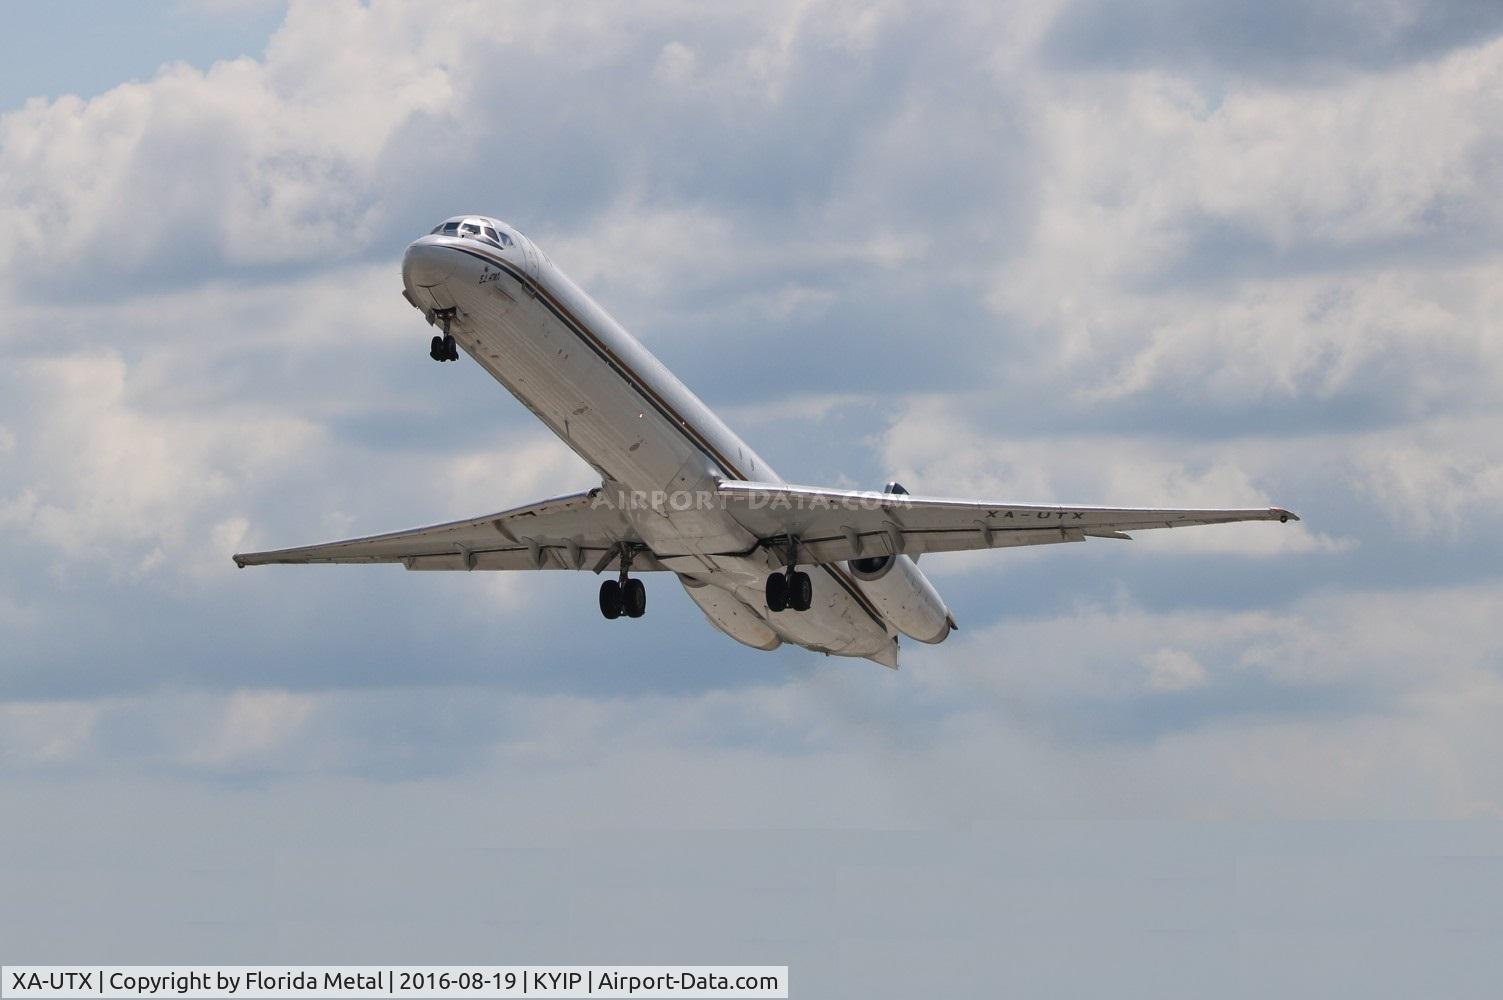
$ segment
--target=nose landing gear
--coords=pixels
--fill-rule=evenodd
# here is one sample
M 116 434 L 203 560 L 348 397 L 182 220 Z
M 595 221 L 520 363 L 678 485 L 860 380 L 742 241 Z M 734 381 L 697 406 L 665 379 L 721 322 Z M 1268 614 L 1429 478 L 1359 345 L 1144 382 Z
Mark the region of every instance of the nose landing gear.
M 430 356 L 433 360 L 441 362 L 458 360 L 459 355 L 456 341 L 450 332 L 450 325 L 455 313 L 454 308 L 435 313 L 442 320 L 443 332 L 442 336 L 434 336 L 430 343 Z

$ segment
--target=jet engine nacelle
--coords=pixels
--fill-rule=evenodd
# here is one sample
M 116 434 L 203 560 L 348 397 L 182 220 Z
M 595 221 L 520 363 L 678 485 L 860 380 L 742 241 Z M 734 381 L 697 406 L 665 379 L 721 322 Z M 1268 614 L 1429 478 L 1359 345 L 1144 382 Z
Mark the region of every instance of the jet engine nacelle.
M 884 555 L 851 560 L 846 564 L 851 572 L 861 583 L 861 590 L 868 595 L 887 619 L 903 634 L 925 643 L 939 643 L 947 637 L 952 627 L 951 617 L 938 592 L 907 555 Z
M 770 651 L 781 645 L 782 640 L 758 614 L 728 591 L 680 575 L 680 581 L 688 594 L 715 628 L 739 642 L 760 650 Z

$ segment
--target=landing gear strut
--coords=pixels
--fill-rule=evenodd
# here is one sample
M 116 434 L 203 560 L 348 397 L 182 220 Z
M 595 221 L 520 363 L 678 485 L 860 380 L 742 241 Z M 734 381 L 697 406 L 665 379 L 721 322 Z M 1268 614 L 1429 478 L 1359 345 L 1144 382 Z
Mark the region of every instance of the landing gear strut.
M 435 313 L 442 320 L 443 332 L 442 336 L 434 336 L 430 343 L 430 356 L 433 360 L 441 362 L 458 360 L 458 350 L 456 341 L 450 332 L 450 324 L 455 312 L 452 308 Z
M 766 582 L 765 595 L 767 607 L 771 612 L 779 613 L 789 609 L 799 612 L 808 611 L 812 605 L 812 580 L 807 573 L 796 569 L 798 542 L 796 538 L 789 538 L 787 570 L 769 575 Z
M 640 618 L 645 614 L 646 602 L 645 586 L 641 580 L 629 577 L 630 566 L 633 550 L 630 545 L 624 543 L 621 547 L 621 566 L 619 579 L 608 579 L 602 582 L 599 594 L 599 606 L 604 617 L 611 621 L 624 615 L 629 618 Z

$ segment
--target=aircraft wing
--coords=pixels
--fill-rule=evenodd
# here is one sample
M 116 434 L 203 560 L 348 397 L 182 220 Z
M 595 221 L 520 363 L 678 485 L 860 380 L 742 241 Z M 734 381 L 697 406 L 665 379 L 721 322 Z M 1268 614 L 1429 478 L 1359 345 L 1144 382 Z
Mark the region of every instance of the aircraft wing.
M 801 562 L 826 563 L 898 553 L 915 556 L 929 552 L 958 551 L 1077 541 L 1092 537 L 1127 539 L 1129 531 L 1260 520 L 1298 521 L 1297 515 L 1280 508 L 1210 509 L 1150 508 L 1021 504 L 842 490 L 784 484 L 724 481 L 717 488 L 728 510 L 749 530 L 765 541 L 792 534 L 800 538 Z
M 601 569 L 618 558 L 622 543 L 634 544 L 635 535 L 617 509 L 597 499 L 601 491 L 597 489 L 470 519 L 365 537 L 301 547 L 233 555 L 236 565 L 336 563 L 400 563 L 410 570 L 469 570 Z M 633 544 L 632 571 L 650 571 L 664 569 L 650 553 Z

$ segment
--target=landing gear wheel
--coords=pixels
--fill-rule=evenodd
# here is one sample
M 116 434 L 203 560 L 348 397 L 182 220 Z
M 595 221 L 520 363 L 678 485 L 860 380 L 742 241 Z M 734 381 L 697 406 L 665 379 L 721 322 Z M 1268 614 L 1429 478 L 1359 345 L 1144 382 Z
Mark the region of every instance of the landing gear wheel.
M 608 579 L 601 584 L 599 595 L 599 604 L 601 612 L 606 619 L 613 620 L 620 617 L 624 609 L 622 589 L 618 581 L 613 579 Z
M 787 578 L 784 573 L 772 573 L 767 579 L 765 597 L 768 610 L 775 613 L 783 612 L 789 605 L 789 591 Z
M 621 589 L 625 615 L 630 618 L 641 618 L 645 612 L 646 604 L 646 597 L 645 586 L 640 579 L 630 578 L 621 585 Z
M 430 357 L 439 362 L 458 360 L 458 351 L 456 342 L 450 331 L 450 324 L 457 310 L 450 309 L 435 312 L 434 317 L 442 322 L 442 334 L 433 337 L 430 343 Z
M 798 571 L 788 574 L 787 590 L 789 607 L 798 612 L 808 611 L 812 605 L 812 580 L 806 572 Z

